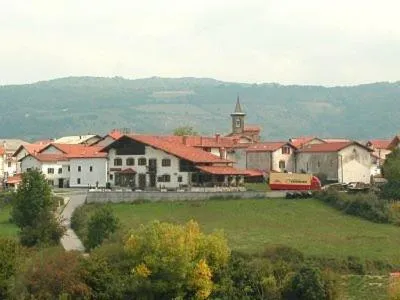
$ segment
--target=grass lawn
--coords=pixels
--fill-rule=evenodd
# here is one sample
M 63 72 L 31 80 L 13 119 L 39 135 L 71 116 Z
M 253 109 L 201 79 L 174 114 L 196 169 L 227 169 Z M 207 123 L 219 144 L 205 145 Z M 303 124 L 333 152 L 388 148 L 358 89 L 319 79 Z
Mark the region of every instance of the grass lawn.
M 232 249 L 248 252 L 261 251 L 267 244 L 281 244 L 291 246 L 309 255 L 317 255 L 333 257 L 345 257 L 352 255 L 365 259 L 372 259 L 387 260 L 395 264 L 400 264 L 400 252 L 398 248 L 400 244 L 400 228 L 392 225 L 380 224 L 373 223 L 359 218 L 346 215 L 314 199 L 300 200 L 270 199 L 268 200 L 212 200 L 201 202 L 166 202 L 135 204 L 113 204 L 112 207 L 122 224 L 124 228 L 134 228 L 141 224 L 156 220 L 180 223 L 193 219 L 198 221 L 204 231 L 211 232 L 216 229 L 221 229 L 225 232 Z M 91 205 L 87 205 L 87 209 L 91 210 Z
M 10 214 L 11 210 L 11 206 L 7 205 L 8 206 L 1 206 L 0 209 L 0 237 L 16 237 L 18 229 L 16 225 L 9 222 Z

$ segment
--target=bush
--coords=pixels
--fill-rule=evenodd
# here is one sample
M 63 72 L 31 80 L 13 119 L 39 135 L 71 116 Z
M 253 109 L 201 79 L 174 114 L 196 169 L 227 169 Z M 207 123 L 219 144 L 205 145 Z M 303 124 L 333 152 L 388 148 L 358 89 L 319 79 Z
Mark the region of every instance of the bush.
M 87 231 L 87 236 L 85 240 L 85 244 L 89 250 L 94 248 L 98 246 L 113 233 L 115 232 L 118 226 L 118 218 L 114 216 L 111 207 L 107 205 L 108 206 L 103 206 L 96 210 L 90 218 L 88 222 Z
M 389 202 L 383 199 L 379 199 L 377 195 L 373 193 L 369 193 L 365 194 L 364 193 L 354 194 L 341 193 L 336 191 L 331 191 L 329 190 L 316 193 L 315 197 L 320 200 L 321 200 L 342 211 L 347 214 L 357 216 L 378 223 L 389 223 L 390 220 L 389 215 Z
M 300 251 L 294 248 L 288 246 L 280 245 L 274 245 L 266 248 L 262 254 L 262 257 L 269 259 L 270 261 L 274 263 L 280 261 L 285 261 L 286 263 L 290 263 L 296 265 L 298 265 L 304 262 L 304 254 Z
M 400 200 L 400 181 L 389 181 L 385 184 L 384 184 L 381 190 L 381 197 L 386 199 L 393 200 Z

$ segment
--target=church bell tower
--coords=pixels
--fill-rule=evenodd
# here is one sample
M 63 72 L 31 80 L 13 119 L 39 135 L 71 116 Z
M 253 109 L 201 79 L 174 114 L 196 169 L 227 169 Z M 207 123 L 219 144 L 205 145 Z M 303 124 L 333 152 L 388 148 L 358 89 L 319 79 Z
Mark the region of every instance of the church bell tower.
M 244 119 L 246 115 L 242 110 L 239 99 L 239 97 L 238 95 L 234 112 L 232 114 L 231 112 L 232 124 L 232 133 L 235 134 L 242 134 L 244 131 Z

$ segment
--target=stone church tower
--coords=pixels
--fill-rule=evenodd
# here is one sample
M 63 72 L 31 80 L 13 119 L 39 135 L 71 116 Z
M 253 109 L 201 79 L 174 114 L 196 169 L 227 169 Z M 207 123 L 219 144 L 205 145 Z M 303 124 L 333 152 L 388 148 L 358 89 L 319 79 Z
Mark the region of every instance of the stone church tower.
M 239 99 L 239 97 L 238 96 L 234 112 L 232 114 L 231 112 L 232 124 L 232 133 L 235 134 L 243 134 L 244 132 L 244 120 L 246 115 L 242 110 Z

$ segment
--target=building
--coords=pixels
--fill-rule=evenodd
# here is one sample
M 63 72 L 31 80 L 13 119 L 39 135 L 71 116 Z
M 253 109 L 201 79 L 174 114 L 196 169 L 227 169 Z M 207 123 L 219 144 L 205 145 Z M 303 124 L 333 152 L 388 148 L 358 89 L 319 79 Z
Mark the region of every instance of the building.
M 305 146 L 309 145 L 327 143 L 324 140 L 317 137 L 309 136 L 311 137 L 304 136 L 306 137 L 300 137 L 290 138 L 289 141 L 293 146 L 299 149 Z
M 38 151 L 29 153 L 20 159 L 21 167 L 21 171 L 24 172 L 34 169 L 38 169 L 44 174 L 50 185 L 61 188 L 64 187 L 106 187 L 107 181 L 107 153 L 101 152 L 102 147 L 87 146 L 80 144 L 63 144 L 51 143 Z
M 59 144 L 75 144 L 92 145 L 101 139 L 102 138 L 98 135 L 90 134 L 86 135 L 68 136 L 66 136 L 62 137 L 54 140 L 54 143 Z
M 256 125 L 245 125 L 245 118 L 246 114 L 242 110 L 239 98 L 238 96 L 234 111 L 231 115 L 231 119 L 232 123 L 231 122 L 232 129 L 231 133 L 226 136 L 231 137 L 236 137 L 239 143 L 248 144 L 255 143 L 260 141 L 260 136 L 261 128 Z
M 13 157 L 14 152 L 22 145 L 26 145 L 30 143 L 20 139 L 0 139 L 0 145 L 4 150 L 5 152 L 3 162 L 3 168 L 0 177 L 6 180 L 8 176 L 12 176 L 16 174 L 17 173 L 18 163 L 15 157 Z
M 391 141 L 388 147 L 388 149 L 392 151 L 396 149 L 400 148 L 400 135 L 396 135 Z
M 254 169 L 261 170 L 268 173 L 271 171 L 280 172 L 293 172 L 295 169 L 295 154 L 296 148 L 291 143 L 283 141 L 277 142 L 262 142 L 254 144 L 250 146 L 246 149 L 246 169 Z
M 123 134 L 118 130 L 115 129 L 100 139 L 91 144 L 93 146 L 105 147 L 107 146 L 116 140 L 120 138 Z
M 232 167 L 233 162 L 207 151 L 189 145 L 183 141 L 182 143 L 174 141 L 175 137 L 164 137 L 145 135 L 124 135 L 103 149 L 102 151 L 108 153 L 108 180 L 112 186 L 128 187 L 142 190 L 147 189 L 170 189 L 189 188 L 197 186 L 205 187 L 224 186 L 236 186 L 242 184 L 246 171 L 237 169 Z
M 336 142 L 332 143 L 328 143 L 309 145 L 297 150 L 295 163 L 296 167 L 296 172 L 301 172 L 324 175 L 328 181 L 348 183 L 351 182 L 360 182 L 369 183 L 370 181 L 372 161 L 371 160 L 371 149 L 363 145 L 356 142 Z
M 40 151 L 42 149 L 48 145 L 49 144 L 23 144 L 14 152 L 13 157 L 16 161 L 17 166 L 16 168 L 16 172 L 17 174 L 22 172 L 21 167 L 21 159 L 28 155 L 34 155 Z

